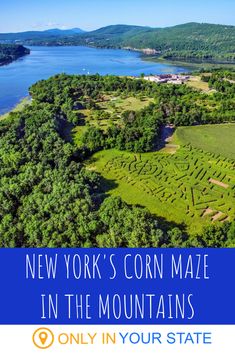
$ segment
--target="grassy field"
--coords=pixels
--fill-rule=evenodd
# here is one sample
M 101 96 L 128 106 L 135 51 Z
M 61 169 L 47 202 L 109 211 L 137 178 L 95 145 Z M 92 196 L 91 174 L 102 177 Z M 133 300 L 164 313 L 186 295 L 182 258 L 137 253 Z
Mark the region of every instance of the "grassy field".
M 235 162 L 232 158 L 235 142 L 235 125 L 231 126 L 220 126 L 223 132 L 219 134 L 220 138 L 215 145 L 218 130 L 217 126 L 211 126 L 212 130 L 208 132 L 208 136 L 213 136 L 209 139 L 205 137 L 205 146 L 191 147 L 199 142 L 198 134 L 194 136 L 194 129 L 200 131 L 199 127 L 194 128 L 180 128 L 173 139 L 182 145 L 174 154 L 161 152 L 138 154 L 109 150 L 96 153 L 89 162 L 87 167 L 96 170 L 104 177 L 104 188 L 108 194 L 121 196 L 126 202 L 147 207 L 153 213 L 162 218 L 180 225 L 184 224 L 191 234 L 200 231 L 205 224 L 235 219 L 235 210 L 234 206 L 235 196 Z M 187 139 L 191 140 L 192 145 L 182 142 L 182 134 L 185 138 L 185 130 Z M 229 157 L 224 154 L 225 144 L 221 142 L 225 140 L 229 147 L 225 150 L 230 152 Z M 219 153 L 225 155 L 220 157 Z
M 124 98 L 106 95 L 105 100 L 101 102 L 97 102 L 98 107 L 99 105 L 99 110 L 86 110 L 87 124 L 100 126 L 98 127 L 105 129 L 109 126 L 111 122 L 115 124 L 120 123 L 120 118 L 122 113 L 127 110 L 132 111 L 138 111 L 148 106 L 153 99 L 145 97 L 140 98 L 132 97 L 126 97 Z
M 189 127 L 181 127 L 177 129 L 174 140 L 179 143 L 184 144 L 190 144 L 195 147 L 202 149 L 206 151 L 218 154 L 225 157 L 235 159 L 235 124 L 225 124 L 221 125 L 209 125 Z
M 186 83 L 187 86 L 201 90 L 206 93 L 211 92 L 215 91 L 210 89 L 207 82 L 202 81 L 200 76 L 191 76 L 191 78 Z
M 155 101 L 151 98 L 145 97 L 144 96 L 140 97 L 117 97 L 114 95 L 104 95 L 103 100 L 95 102 L 100 109 L 82 109 L 78 112 L 84 115 L 85 125 L 77 126 L 73 131 L 74 140 L 77 145 L 81 147 L 81 140 L 83 134 L 89 126 L 95 126 L 104 130 L 105 130 L 112 124 L 120 124 L 121 122 L 120 118 L 122 113 L 127 110 L 132 111 L 138 111 L 148 106 L 151 102 Z
M 101 108 L 111 112 L 121 112 L 127 110 L 132 110 L 137 111 L 149 105 L 149 103 L 154 100 L 153 99 L 145 97 L 126 97 L 124 98 L 112 96 L 106 96 L 106 101 L 102 102 L 99 104 Z

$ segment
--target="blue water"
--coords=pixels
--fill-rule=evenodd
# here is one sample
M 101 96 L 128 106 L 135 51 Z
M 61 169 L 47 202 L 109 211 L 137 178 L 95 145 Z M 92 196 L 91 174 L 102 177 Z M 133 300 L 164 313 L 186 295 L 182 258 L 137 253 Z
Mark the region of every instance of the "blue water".
M 23 57 L 9 65 L 0 67 L 0 115 L 10 110 L 23 98 L 28 95 L 28 88 L 34 83 L 41 79 L 45 79 L 55 74 L 61 73 L 76 74 L 93 74 L 98 73 L 102 75 L 108 74 L 119 75 L 130 75 L 137 76 L 143 73 L 147 74 L 174 73 L 184 72 L 191 69 L 164 63 L 159 63 L 143 61 L 139 53 L 122 50 L 99 49 L 84 47 L 32 47 L 30 55 Z

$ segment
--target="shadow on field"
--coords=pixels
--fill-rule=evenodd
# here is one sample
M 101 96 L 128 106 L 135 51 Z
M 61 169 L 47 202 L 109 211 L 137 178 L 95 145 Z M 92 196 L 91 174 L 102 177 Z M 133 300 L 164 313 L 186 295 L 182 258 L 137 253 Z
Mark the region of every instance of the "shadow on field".
M 93 197 L 93 201 L 94 199 L 97 205 L 98 204 L 100 205 L 106 198 L 110 197 L 109 192 L 110 191 L 116 188 L 117 188 L 118 184 L 113 180 L 108 180 L 103 177 L 100 173 L 96 172 L 96 173 L 99 177 L 100 181 L 100 186 L 96 193 Z
M 156 216 L 158 220 L 162 230 L 166 231 L 166 232 L 173 229 L 174 228 L 179 228 L 181 230 L 183 238 L 185 234 L 185 239 L 182 239 L 183 241 L 187 239 L 187 233 L 188 233 L 186 224 L 182 223 L 178 223 L 171 221 L 169 221 L 162 217 Z
M 156 214 L 153 214 L 156 218 L 161 229 L 167 232 L 168 230 L 172 230 L 174 228 L 178 228 L 182 231 L 183 235 L 184 233 L 187 234 L 187 227 L 185 223 L 177 223 L 173 221 L 166 220 L 165 218 L 160 216 Z M 142 205 L 138 204 L 134 204 L 139 208 L 145 209 L 149 210 L 147 208 Z M 152 214 L 150 211 L 149 212 Z
M 100 178 L 101 192 L 106 193 L 107 193 L 114 189 L 118 187 L 118 183 L 114 180 L 106 179 L 100 174 L 98 172 L 98 174 Z M 106 198 L 108 196 L 107 194 Z
M 166 220 L 166 219 L 156 214 L 152 214 L 156 219 L 158 223 L 158 225 L 164 232 L 167 237 L 167 232 L 175 228 L 176 228 L 180 229 L 182 233 L 181 236 L 182 241 L 188 240 L 187 239 L 187 228 L 186 224 L 182 223 L 177 223 L 173 221 Z M 108 180 L 103 177 L 100 173 L 98 173 L 100 180 L 100 184 L 101 186 L 98 192 L 97 198 L 98 197 L 100 203 L 102 203 L 106 198 L 110 197 L 109 192 L 114 189 L 118 187 L 118 183 L 114 180 Z M 148 210 L 147 208 L 142 205 L 138 204 L 129 204 L 130 206 L 134 206 L 143 209 Z
M 93 156 L 89 156 L 89 164 L 92 165 L 96 163 L 99 159 L 96 157 L 94 156 L 96 155 L 91 155 Z M 100 178 L 101 176 L 101 174 L 97 172 L 95 173 L 99 174 Z
M 175 131 L 175 126 L 171 125 L 164 125 L 166 126 L 161 126 L 160 131 L 160 138 L 158 138 L 155 144 L 155 151 L 158 151 L 168 146 L 171 142 L 173 135 Z

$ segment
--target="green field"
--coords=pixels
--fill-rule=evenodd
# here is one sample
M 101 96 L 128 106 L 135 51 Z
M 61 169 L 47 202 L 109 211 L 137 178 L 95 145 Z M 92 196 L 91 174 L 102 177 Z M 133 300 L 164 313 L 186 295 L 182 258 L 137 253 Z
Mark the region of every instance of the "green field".
M 190 143 L 193 146 L 204 150 L 210 152 L 220 155 L 224 157 L 235 159 L 235 124 L 225 124 L 221 125 L 209 125 L 189 127 L 178 127 L 175 136 L 175 141 L 178 141 L 179 143 L 186 144 Z
M 116 97 L 111 95 L 111 96 L 106 95 L 106 101 L 102 102 L 99 104 L 101 108 L 109 111 L 112 113 L 119 112 L 119 113 L 125 110 L 132 110 L 137 111 L 142 109 L 148 105 L 153 99 L 146 97 L 132 97 L 134 96 L 129 97 L 125 97 L 121 98 L 120 96 Z
M 88 167 L 94 169 L 104 177 L 104 186 L 109 194 L 121 196 L 127 203 L 141 205 L 146 207 L 153 213 L 167 220 L 180 225 L 185 224 L 190 234 L 201 230 L 204 225 L 213 222 L 223 222 L 235 218 L 234 202 L 235 198 L 235 161 L 227 156 L 224 151 L 230 151 L 231 158 L 235 145 L 235 125 L 232 126 L 220 126 L 222 130 L 218 144 L 213 144 L 217 137 L 218 127 L 213 125 L 208 133 L 211 139 L 205 137 L 207 143 L 204 149 L 193 147 L 189 144 L 182 144 L 175 154 L 161 152 L 138 154 L 109 150 L 96 153 L 89 162 Z M 187 136 L 192 142 L 192 146 L 200 142 L 196 135 L 194 139 L 194 130 L 199 131 L 207 126 L 198 128 L 180 128 L 177 132 L 175 139 L 182 139 L 182 132 L 187 131 Z M 226 150 L 222 141 L 226 141 L 229 146 Z M 220 157 L 219 153 L 224 154 Z

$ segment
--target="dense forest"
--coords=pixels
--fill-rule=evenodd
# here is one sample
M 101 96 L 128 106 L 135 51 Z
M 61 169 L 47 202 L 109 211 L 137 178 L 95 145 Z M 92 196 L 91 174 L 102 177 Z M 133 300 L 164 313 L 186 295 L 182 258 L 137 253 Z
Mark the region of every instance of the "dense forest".
M 0 66 L 6 64 L 10 63 L 15 60 L 25 55 L 30 54 L 30 50 L 26 48 L 21 45 L 2 44 L 1 44 L 0 45 Z
M 118 197 L 110 197 L 105 193 L 101 176 L 94 171 L 86 168 L 86 160 L 96 150 L 114 147 L 121 150 L 138 151 L 147 151 L 155 149 L 159 138 L 159 128 L 168 121 L 180 125 L 190 125 L 196 123 L 221 122 L 234 119 L 234 92 L 233 85 L 227 79 L 226 73 L 216 72 L 209 77 L 211 87 L 217 87 L 217 92 L 210 95 L 198 92 L 186 86 L 158 85 L 140 79 L 122 78 L 110 76 L 78 76 L 58 75 L 45 81 L 41 81 L 31 87 L 32 104 L 19 112 L 11 113 L 9 117 L 0 121 L 0 247 L 186 247 L 210 247 L 235 246 L 235 224 L 227 222 L 219 225 L 213 224 L 205 229 L 201 234 L 188 235 L 183 226 L 169 223 L 151 214 L 142 207 L 128 205 Z M 88 126 L 86 113 L 89 109 L 91 115 L 100 111 L 100 103 L 106 95 L 114 94 L 139 97 L 140 101 L 146 96 L 151 98 L 149 105 L 138 111 L 124 111 L 117 120 L 112 121 L 112 116 L 107 115 L 105 120 L 110 120 L 110 124 L 103 129 L 99 127 L 100 123 Z M 73 129 L 85 126 L 82 137 L 82 144 L 78 146 L 73 139 Z
M 216 61 L 220 62 L 227 61 L 235 61 L 235 27 L 209 24 L 189 23 L 172 27 L 155 29 L 151 28 L 129 28 L 121 27 L 121 32 L 119 26 L 112 26 L 80 36 L 87 42 L 101 47 L 105 46 L 112 47 L 127 47 L 140 49 L 149 48 L 154 49 L 162 57 L 167 59 L 188 61 L 192 60 L 205 61 Z
M 191 23 L 164 28 L 155 28 L 135 26 L 123 25 L 108 26 L 91 32 L 79 33 L 71 30 L 66 32 L 61 31 L 60 33 L 46 31 L 44 32 L 28 32 L 16 34 L 0 34 L 0 40 L 20 40 L 24 43 L 30 45 L 86 45 L 104 48 L 129 48 L 141 50 L 147 48 L 153 49 L 157 55 L 166 59 L 188 61 L 198 61 L 235 62 L 235 26 L 209 24 Z

